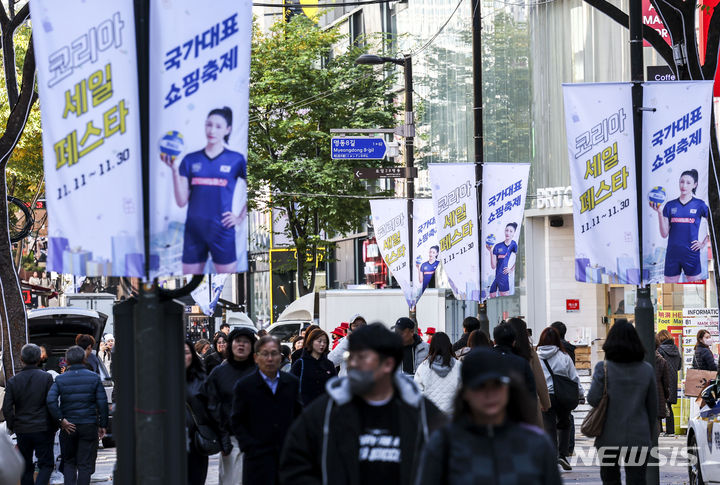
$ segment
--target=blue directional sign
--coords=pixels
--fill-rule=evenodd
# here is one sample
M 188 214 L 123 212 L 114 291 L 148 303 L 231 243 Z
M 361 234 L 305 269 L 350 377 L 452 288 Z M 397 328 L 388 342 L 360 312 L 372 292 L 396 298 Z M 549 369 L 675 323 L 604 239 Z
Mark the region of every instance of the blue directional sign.
M 336 160 L 356 160 L 360 159 L 375 160 L 379 160 L 384 158 L 387 151 L 387 147 L 384 139 L 376 137 L 333 137 L 331 140 L 331 159 Z

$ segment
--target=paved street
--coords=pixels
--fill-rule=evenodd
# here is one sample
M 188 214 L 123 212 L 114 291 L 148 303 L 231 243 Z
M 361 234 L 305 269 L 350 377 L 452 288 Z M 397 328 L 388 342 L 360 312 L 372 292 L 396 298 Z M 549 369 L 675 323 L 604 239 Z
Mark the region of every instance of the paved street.
M 580 463 L 571 471 L 561 473 L 565 484 L 578 484 L 597 485 L 601 484 L 598 466 L 584 466 Z M 97 471 L 93 478 L 93 482 L 110 482 L 115 461 L 115 449 L 100 449 L 98 453 Z M 664 485 L 679 485 L 688 483 L 688 476 L 685 464 L 678 466 L 662 466 L 660 472 L 660 483 Z M 660 445 L 663 450 L 667 450 L 666 456 L 671 456 L 671 448 L 684 446 L 685 436 L 678 436 L 673 438 L 666 437 L 660 438 Z M 216 455 L 210 459 L 210 466 L 206 485 L 218 485 L 218 459 Z M 576 439 L 576 449 L 586 450 L 592 447 L 592 439 L 579 436 Z M 53 483 L 61 485 L 62 481 Z

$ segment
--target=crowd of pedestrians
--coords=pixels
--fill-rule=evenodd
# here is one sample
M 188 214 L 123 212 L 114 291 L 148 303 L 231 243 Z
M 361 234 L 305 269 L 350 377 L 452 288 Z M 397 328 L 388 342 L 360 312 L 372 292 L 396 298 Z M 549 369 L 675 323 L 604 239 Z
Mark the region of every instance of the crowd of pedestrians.
M 330 335 L 316 325 L 309 326 L 286 347 L 270 335 L 260 336 L 249 327 L 223 328 L 211 340 L 185 341 L 186 411 L 188 485 L 206 484 L 210 455 L 219 454 L 219 484 L 397 483 L 403 485 L 492 483 L 515 484 L 561 484 L 559 468 L 569 469 L 574 445 L 573 409 L 586 398 L 575 367 L 575 347 L 565 340 L 566 326 L 558 321 L 542 331 L 534 347 L 525 321 L 514 317 L 495 326 L 491 340 L 474 317 L 464 319 L 462 337 L 454 343 L 445 332 L 432 332 L 427 342 L 420 338 L 415 321 L 403 316 L 389 329 L 381 323 L 368 324 L 359 314 L 349 322 L 333 350 Z M 65 371 L 55 377 L 41 369 L 42 349 L 32 343 L 22 347 L 23 370 L 8 381 L 2 409 L 10 432 L 17 435 L 17 446 L 27 464 L 20 485 L 47 484 L 54 466 L 53 439 L 59 429 L 63 473 L 67 484 L 88 484 L 94 469 L 98 445 L 108 423 L 108 402 L 96 367 L 112 359 L 112 343 L 106 334 L 100 359 L 93 351 L 96 342 L 90 335 L 79 335 L 64 357 Z M 671 335 L 665 330 L 656 335 L 656 349 L 644 349 L 632 323 L 617 319 L 603 346 L 606 360 L 596 365 L 586 400 L 596 407 L 606 392 L 609 400 L 605 425 L 594 446 L 651 446 L 652 438 L 666 423 L 666 433 L 674 433 L 671 405 L 677 400 L 677 372 L 681 357 Z M 603 483 L 618 483 L 624 456 L 617 454 L 600 470 Z M 702 331 L 697 338 L 695 361 L 698 366 L 716 367 L 705 341 Z M 628 483 L 642 483 L 646 465 L 639 463 L 624 467 Z M 646 351 L 655 350 L 655 373 L 644 360 Z

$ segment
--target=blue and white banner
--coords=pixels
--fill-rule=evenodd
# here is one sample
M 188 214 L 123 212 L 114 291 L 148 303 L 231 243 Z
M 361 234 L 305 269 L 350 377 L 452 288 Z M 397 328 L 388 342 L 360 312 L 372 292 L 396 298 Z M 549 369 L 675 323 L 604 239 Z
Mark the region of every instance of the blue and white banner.
M 247 140 L 250 52 L 252 24 L 250 0 L 215 0 L 210 9 L 207 3 L 188 0 L 151 1 L 150 52 L 150 108 L 151 256 L 158 263 L 152 267 L 151 276 L 212 273 L 231 273 L 247 271 Z
M 440 258 L 456 299 L 480 301 L 481 293 L 477 220 L 477 192 L 475 184 L 475 165 L 468 163 L 429 164 L 433 205 L 440 250 Z
M 119 0 L 109 3 L 104 0 L 30 0 L 41 110 L 46 199 L 49 222 L 48 270 L 66 274 L 96 276 L 145 276 L 143 241 L 141 163 L 136 51 L 133 6 L 132 0 Z
M 603 83 L 599 84 L 564 84 L 565 118 L 572 190 L 575 244 L 575 275 L 577 281 L 592 283 L 640 284 L 641 279 L 637 217 L 637 201 L 632 112 L 631 83 Z
M 192 297 L 205 315 L 212 316 L 222 293 L 228 274 L 214 275 L 206 275 L 196 289 L 191 292 Z
M 413 289 L 410 261 L 408 234 L 408 202 L 404 199 L 383 199 L 370 201 L 372 221 L 377 242 L 381 254 L 391 273 L 402 289 L 409 307 L 413 307 L 416 299 Z
M 482 299 L 513 295 L 515 284 L 515 268 L 518 255 L 518 243 L 523 220 L 530 164 L 506 163 L 486 163 L 483 167 L 482 222 L 482 239 L 484 243 L 482 254 Z
M 420 298 L 432 280 L 440 263 L 439 256 L 439 245 L 432 201 L 431 199 L 413 199 L 413 225 L 414 229 L 413 254 L 415 258 L 415 265 L 416 275 L 413 279 L 415 302 Z
M 710 128 L 714 81 L 680 81 L 671 83 L 651 82 L 643 85 L 643 106 L 655 111 L 643 111 L 643 193 L 647 200 L 642 200 L 643 220 L 643 253 L 644 283 L 673 283 L 706 280 L 708 275 L 708 244 L 710 240 L 708 225 L 710 214 L 708 204 L 709 150 L 711 133 Z

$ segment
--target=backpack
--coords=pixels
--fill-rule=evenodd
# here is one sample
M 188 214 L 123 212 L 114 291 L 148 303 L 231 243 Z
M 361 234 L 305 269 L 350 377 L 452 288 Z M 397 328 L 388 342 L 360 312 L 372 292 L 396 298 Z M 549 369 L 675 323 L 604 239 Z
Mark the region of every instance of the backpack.
M 578 384 L 573 380 L 566 376 L 556 375 L 549 364 L 547 359 L 542 359 L 549 372 L 552 379 L 557 406 L 556 410 L 559 416 L 568 414 L 578 406 L 579 402 L 579 395 Z

